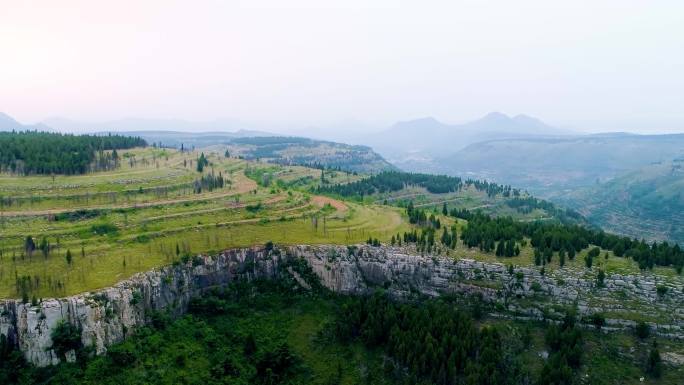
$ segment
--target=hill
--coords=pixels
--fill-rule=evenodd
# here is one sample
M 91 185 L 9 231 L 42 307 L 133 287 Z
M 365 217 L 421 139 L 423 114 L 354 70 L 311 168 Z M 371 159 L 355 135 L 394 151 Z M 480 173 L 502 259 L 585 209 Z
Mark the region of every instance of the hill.
M 245 137 L 243 138 L 234 138 L 227 142 L 227 150 L 231 155 L 241 157 L 249 160 L 260 159 L 273 163 L 284 165 L 306 165 L 311 167 L 333 169 L 364 173 L 373 173 L 396 169 L 368 146 L 353 145 L 296 137 Z
M 161 147 L 181 148 L 182 145 L 185 149 L 200 148 L 218 144 L 229 144 L 233 139 L 243 137 L 272 136 L 272 134 L 256 131 L 239 130 L 234 132 L 221 131 L 205 132 L 171 131 L 154 131 L 142 130 L 140 131 L 122 131 L 125 135 L 138 136 L 144 139 L 149 143 L 154 143 Z M 109 132 L 99 132 L 103 134 L 115 133 L 119 131 L 111 131 Z
M 87 122 L 79 121 L 58 117 L 45 119 L 43 123 L 58 130 L 68 132 L 91 132 L 127 131 L 140 132 L 144 131 L 160 133 L 170 131 L 174 133 L 210 133 L 208 132 L 221 133 L 252 132 L 252 135 L 256 135 L 255 127 L 248 123 L 232 119 L 218 119 L 210 121 L 191 121 L 180 119 L 172 119 L 126 118 L 103 122 Z
M 409 205 L 419 208 L 445 212 L 453 210 L 474 210 L 497 217 L 509 216 L 519 221 L 553 221 L 565 223 L 587 223 L 577 212 L 557 207 L 552 203 L 532 197 L 528 193 L 512 187 L 483 181 L 450 176 L 390 171 L 380 173 L 364 179 L 340 184 L 324 184 L 316 188 L 315 193 L 331 194 L 349 199 L 408 207 Z
M 52 128 L 42 123 L 31 125 L 22 124 L 10 116 L 4 113 L 0 112 L 0 132 L 5 131 L 21 131 L 34 130 L 46 132 L 47 131 L 52 131 Z
M 520 187 L 529 189 L 539 195 L 550 198 L 565 193 L 570 189 L 592 185 L 599 181 L 603 181 L 645 166 L 651 163 L 670 160 L 684 154 L 684 134 L 658 135 L 606 134 L 560 138 L 524 138 L 487 141 L 473 144 L 449 156 L 440 159 L 435 166 L 435 170 L 455 175 L 465 175 L 492 180 L 502 183 L 513 183 Z
M 555 136 L 567 134 L 570 132 L 550 126 L 535 118 L 524 115 L 518 115 L 513 117 L 497 112 L 493 112 L 477 120 L 461 124 L 445 124 L 431 117 L 397 123 L 385 131 L 364 137 L 364 143 L 368 144 L 394 164 L 408 171 L 432 171 L 437 160 L 453 153 L 473 143 L 494 139 L 517 138 L 535 136 Z
M 649 240 L 670 240 L 684 245 L 684 159 L 680 158 L 673 161 L 656 163 L 626 174 L 609 181 L 574 191 L 556 197 L 557 201 L 580 212 L 591 222 L 609 231 Z
M 121 162 L 116 150 L 127 149 L 139 146 L 145 146 L 146 142 L 138 137 L 130 137 L 118 135 L 107 135 L 103 136 L 87 135 L 78 136 L 63 134 L 31 131 L 21 132 L 0 132 L 0 172 L 7 172 L 27 175 L 32 174 L 82 174 L 88 171 L 99 170 L 106 170 L 114 168 Z

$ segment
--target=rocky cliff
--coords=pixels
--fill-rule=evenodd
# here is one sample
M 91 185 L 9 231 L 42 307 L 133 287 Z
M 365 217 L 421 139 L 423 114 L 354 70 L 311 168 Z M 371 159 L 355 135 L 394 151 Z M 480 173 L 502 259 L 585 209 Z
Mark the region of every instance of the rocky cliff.
M 187 262 L 139 274 L 110 288 L 65 298 L 44 300 L 38 305 L 25 304 L 15 300 L 0 301 L 0 333 L 21 350 L 29 361 L 41 366 L 58 363 L 60 359 L 52 349 L 52 331 L 62 319 L 81 329 L 81 343 L 93 347 L 97 354 L 105 353 L 108 345 L 121 341 L 138 327 L 150 321 L 155 312 L 163 310 L 178 315 L 186 311 L 191 298 L 217 286 L 223 286 L 236 279 L 273 278 L 287 273 L 304 287 L 310 287 L 305 279 L 290 267 L 282 268 L 297 257 L 305 260 L 324 286 L 333 291 L 346 294 L 360 294 L 381 286 L 397 297 L 419 294 L 435 296 L 450 292 L 476 296 L 492 304 L 500 316 L 542 319 L 558 317 L 560 305 L 575 306 L 583 316 L 599 312 L 606 314 L 607 329 L 631 327 L 636 318 L 649 320 L 659 334 L 677 337 L 684 337 L 684 286 L 680 281 L 664 283 L 655 275 L 623 276 L 610 274 L 600 286 L 593 276 L 585 271 L 560 270 L 546 275 L 533 268 L 516 268 L 512 270 L 501 264 L 434 256 L 421 256 L 408 250 L 392 247 L 297 246 L 271 250 L 260 248 L 228 250 L 214 257 L 201 256 Z M 666 292 L 657 293 L 657 286 L 668 287 Z

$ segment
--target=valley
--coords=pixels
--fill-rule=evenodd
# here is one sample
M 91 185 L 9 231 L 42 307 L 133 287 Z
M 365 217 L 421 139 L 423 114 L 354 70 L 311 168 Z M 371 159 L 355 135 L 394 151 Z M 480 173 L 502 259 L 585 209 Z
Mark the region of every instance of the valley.
M 16 358 L 36 366 L 25 375 L 70 378 L 69 382 L 88 381 L 86 372 L 61 372 L 77 364 L 110 362 L 126 344 L 142 342 L 149 334 L 173 332 L 175 326 L 204 322 L 226 322 L 216 306 L 224 288 L 261 279 L 291 286 L 267 295 L 279 297 L 287 290 L 296 290 L 298 310 L 286 334 L 320 335 L 346 302 L 385 291 L 392 302 L 431 303 L 468 314 L 480 327 L 511 328 L 537 334 L 537 341 L 515 353 L 525 357 L 525 369 L 511 377 L 512 383 L 550 376 L 590 375 L 600 379 L 603 362 L 595 357 L 580 365 L 559 354 L 570 372 L 556 373 L 539 357 L 548 342 L 542 326 L 558 324 L 571 312 L 596 355 L 606 354 L 598 344 L 610 343 L 611 349 L 626 349 L 621 378 L 638 378 L 646 373 L 639 364 L 649 352 L 648 344 L 631 336 L 642 327 L 660 341 L 665 362 L 658 377 L 647 377 L 653 384 L 668 384 L 680 374 L 684 317 L 680 308 L 684 282 L 681 277 L 684 252 L 664 242 L 652 246 L 591 228 L 582 205 L 573 210 L 537 198 L 524 190 L 479 179 L 398 171 L 367 148 L 280 137 L 255 137 L 198 148 L 146 146 L 99 151 L 97 159 L 107 159 L 106 169 L 91 168 L 82 174 L 0 174 L 0 290 L 2 314 L 0 328 Z M 272 337 L 297 354 L 307 370 L 286 375 L 316 383 L 335 375 L 342 384 L 369 378 L 364 365 L 379 365 L 389 370 L 378 348 L 358 340 L 353 347 L 337 342 L 318 346 L 280 334 Z M 415 368 L 393 376 L 378 376 L 371 383 L 434 381 L 440 374 Z M 315 363 L 322 350 L 357 354 L 351 364 L 331 363 L 339 368 Z M 237 358 L 251 374 L 233 374 L 259 382 L 258 363 L 236 351 Z M 54 348 L 64 323 L 75 330 L 71 348 Z M 209 306 L 220 314 L 197 313 L 197 302 L 210 292 L 219 298 Z M 284 317 L 278 300 L 262 310 L 268 317 Z M 205 370 L 195 365 L 190 373 L 173 372 L 173 378 L 194 378 Z M 149 378 L 150 371 L 132 366 L 125 373 Z M 248 312 L 229 319 L 239 323 L 256 315 Z M 242 303 L 233 297 L 224 307 Z

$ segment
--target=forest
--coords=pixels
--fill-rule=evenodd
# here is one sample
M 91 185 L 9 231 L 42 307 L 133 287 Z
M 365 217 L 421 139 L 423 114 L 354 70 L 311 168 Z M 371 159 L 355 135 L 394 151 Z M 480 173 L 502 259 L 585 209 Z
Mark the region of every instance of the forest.
M 105 151 L 147 146 L 145 141 L 138 137 L 132 137 L 120 135 L 77 135 L 31 131 L 23 132 L 0 132 L 0 172 L 6 172 L 23 175 L 42 174 L 83 174 L 89 171 L 96 171 L 107 170 L 115 166 L 121 159 L 115 151 L 111 153 Z
M 380 290 L 369 296 L 351 297 L 337 296 L 319 287 L 312 292 L 302 291 L 286 278 L 275 281 L 236 282 L 224 290 L 216 290 L 191 302 L 188 315 L 175 320 L 162 311 L 149 313 L 150 324 L 119 344 L 112 346 L 105 356 L 92 356 L 92 350 L 81 345 L 79 329 L 64 322 L 52 332 L 53 348 L 61 355 L 74 348 L 77 362 L 42 368 L 33 367 L 5 340 L 0 340 L 0 383 L 103 384 L 186 383 L 222 384 L 296 384 L 307 383 L 330 384 L 350 383 L 381 384 L 511 384 L 528 383 L 537 375 L 524 365 L 519 356 L 530 347 L 529 335 L 509 332 L 500 326 L 479 326 L 481 311 L 448 298 L 396 303 Z M 545 339 L 553 356 L 553 367 L 543 368 L 539 384 L 568 384 L 581 360 L 582 335 L 573 325 L 566 322 L 561 326 L 551 326 Z M 309 317 L 315 317 L 317 326 L 302 341 L 289 337 L 281 331 L 299 327 L 292 317 L 303 323 Z M 352 355 L 360 343 L 365 352 L 360 356 Z M 366 365 L 379 365 L 371 370 L 357 370 Z M 329 354 L 330 358 L 321 362 L 317 360 Z M 385 354 L 392 359 L 380 359 Z
M 666 241 L 660 243 L 654 242 L 649 244 L 644 241 L 616 235 L 579 225 L 545 221 L 519 222 L 508 216 L 494 217 L 481 212 L 455 208 L 448 210 L 445 203 L 442 210 L 442 214 L 469 221 L 461 231 L 460 238 L 464 245 L 470 248 L 478 248 L 484 252 L 495 252 L 496 256 L 509 257 L 520 255 L 520 247 L 526 246 L 528 238 L 534 250 L 535 265 L 544 265 L 557 255 L 561 266 L 565 265 L 566 258 L 573 259 L 582 250 L 595 246 L 588 254 L 585 261 L 588 267 L 592 267 L 592 259 L 599 257 L 600 248 L 612 251 L 616 256 L 631 258 L 638 263 L 640 269 L 651 269 L 655 266 L 673 267 L 679 275 L 684 267 L 684 253 L 678 244 L 671 244 Z M 432 251 L 436 245 L 436 232 L 442 227 L 441 243 L 448 248 L 454 248 L 457 235 L 455 226 L 450 229 L 443 227 L 434 212 L 414 207 L 411 201 L 406 209 L 410 223 L 418 225 L 421 229 L 392 236 L 391 244 L 404 242 L 415 243 L 420 251 Z
M 339 195 L 345 197 L 358 198 L 379 193 L 395 192 L 409 186 L 417 186 L 426 188 L 430 193 L 442 193 L 455 192 L 459 190 L 463 187 L 463 182 L 461 178 L 442 175 L 437 175 L 391 171 L 386 171 L 355 182 L 344 184 L 338 184 L 331 186 L 321 186 L 316 189 L 316 193 L 326 193 Z
M 543 258 L 535 261 L 537 265 L 544 264 L 544 260 L 548 263 L 556 252 L 562 266 L 566 256 L 571 259 L 580 251 L 592 245 L 611 251 L 618 257 L 629 257 L 636 261 L 641 269 L 650 269 L 656 266 L 672 266 L 680 273 L 684 264 L 684 253 L 678 244 L 671 245 L 667 241 L 649 244 L 644 241 L 607 233 L 601 230 L 593 229 L 582 226 L 538 221 L 532 222 L 523 222 L 515 221 L 509 217 L 500 217 L 494 218 L 480 212 L 453 209 L 449 212 L 451 216 L 468 220 L 468 226 L 462 231 L 461 238 L 468 247 L 478 247 L 484 251 L 492 251 L 495 243 L 508 242 L 524 242 L 522 238 L 529 238 L 531 245 L 535 248 L 536 256 L 540 252 Z M 590 253 L 588 258 L 597 257 Z M 591 262 L 587 261 L 588 266 L 591 267 Z

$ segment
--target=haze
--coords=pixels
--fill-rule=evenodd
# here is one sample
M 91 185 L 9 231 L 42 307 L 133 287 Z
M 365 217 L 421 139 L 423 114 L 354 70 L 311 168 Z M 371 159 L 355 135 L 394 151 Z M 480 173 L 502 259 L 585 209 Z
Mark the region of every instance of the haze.
M 56 116 L 91 122 L 137 117 L 206 121 L 221 118 L 238 119 L 272 131 L 290 131 L 308 127 L 354 130 L 388 125 L 396 121 L 429 116 L 453 123 L 474 119 L 491 111 L 531 115 L 555 125 L 585 131 L 684 132 L 682 105 L 684 85 L 684 3 L 677 1 L 576 1 L 563 3 L 544 1 L 337 1 L 289 1 L 287 7 L 280 1 L 120 1 L 114 2 L 68 1 L 23 2 L 0 0 L 0 110 L 30 124 Z

